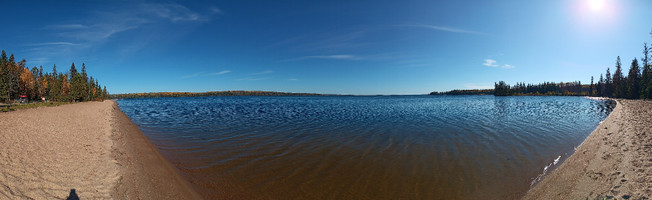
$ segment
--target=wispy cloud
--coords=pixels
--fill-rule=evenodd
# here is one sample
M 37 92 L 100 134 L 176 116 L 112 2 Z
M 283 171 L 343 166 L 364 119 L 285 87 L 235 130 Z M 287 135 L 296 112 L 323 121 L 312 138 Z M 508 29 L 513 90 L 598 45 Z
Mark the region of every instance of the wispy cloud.
M 223 70 L 223 71 L 211 73 L 201 72 L 196 73 L 188 75 L 183 76 L 180 78 L 185 79 L 186 79 L 198 77 L 213 76 L 217 76 L 226 74 L 232 72 L 229 70 Z
M 296 81 L 300 80 L 296 78 L 293 78 L 289 79 L 286 80 L 290 81 Z
M 157 4 L 152 3 L 148 4 L 144 4 L 140 5 L 140 10 L 145 14 L 150 14 L 159 18 L 168 20 L 172 22 L 191 21 L 206 21 L 210 19 L 208 15 L 202 15 L 187 8 L 187 7 L 177 4 Z M 211 14 L 221 13 L 222 11 L 212 6 L 209 10 Z
M 80 45 L 80 44 L 68 42 L 48 42 L 44 43 L 37 43 L 27 44 L 24 46 L 69 46 L 67 45 L 75 46 Z
M 305 58 L 312 58 L 327 59 L 331 59 L 346 60 L 350 60 L 359 59 L 360 57 L 353 55 L 345 55 L 341 54 L 343 55 L 330 55 L 312 56 L 308 56 Z
M 212 6 L 208 8 L 210 9 L 209 10 L 214 14 L 222 14 L 223 12 L 222 10 L 216 7 Z
M 273 73 L 275 71 L 270 70 L 266 70 L 264 71 L 258 72 L 251 74 L 254 75 L 260 75 Z
M 510 69 L 515 68 L 515 66 L 508 64 L 503 64 L 501 65 L 497 64 L 497 61 L 492 59 L 485 59 L 483 64 L 482 65 L 489 67 L 497 68 Z
M 73 54 L 86 51 L 90 48 L 99 47 L 108 43 L 110 39 L 120 34 L 124 34 L 134 30 L 145 31 L 152 28 L 163 27 L 170 24 L 180 24 L 203 23 L 214 19 L 219 15 L 223 13 L 219 8 L 214 7 L 192 10 L 180 4 L 170 3 L 142 3 L 140 4 L 131 4 L 127 6 L 120 5 L 98 9 L 89 10 L 89 12 L 81 13 L 79 17 L 68 19 L 42 27 L 45 32 L 54 36 L 52 41 L 46 41 L 42 43 L 27 44 L 24 46 L 34 46 L 30 51 L 33 57 L 42 56 L 44 55 L 54 57 L 64 54 Z M 137 51 L 145 47 L 154 40 L 150 35 L 139 35 L 137 34 L 132 37 L 133 41 L 120 44 L 120 51 L 127 52 Z M 165 37 L 173 37 L 184 33 L 176 31 Z M 126 55 L 131 55 L 134 53 L 122 53 Z
M 442 26 L 431 25 L 423 24 L 407 24 L 405 25 L 401 25 L 399 26 L 407 27 L 424 28 L 433 30 L 449 32 L 456 33 L 472 34 L 481 35 L 486 35 L 486 33 L 479 32 L 475 31 L 468 30 L 457 28 Z
M 283 60 L 286 61 L 297 61 L 311 59 L 324 59 L 343 60 L 360 60 L 364 58 L 359 56 L 348 54 L 336 54 L 334 55 L 321 55 L 305 56 L 291 59 Z
M 247 77 L 245 78 L 238 79 L 236 80 L 245 81 L 258 81 L 262 80 L 271 79 L 268 77 L 263 77 L 259 78 L 251 77 Z
M 43 28 L 44 29 L 50 30 L 63 29 L 84 29 L 88 28 L 88 26 L 81 24 L 60 24 L 56 25 L 48 25 Z
M 501 66 L 501 68 L 508 69 L 516 68 L 514 66 L 507 64 L 505 64 Z
M 225 70 L 215 73 L 211 73 L 207 75 L 214 76 L 226 74 L 232 72 L 229 70 Z

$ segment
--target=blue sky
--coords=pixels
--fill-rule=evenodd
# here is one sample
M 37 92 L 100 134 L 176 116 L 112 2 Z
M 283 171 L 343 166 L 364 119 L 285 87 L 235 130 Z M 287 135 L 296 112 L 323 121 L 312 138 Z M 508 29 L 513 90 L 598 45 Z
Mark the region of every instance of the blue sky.
M 0 48 L 27 60 L 27 66 L 42 66 L 49 72 L 56 63 L 58 70 L 69 69 L 71 63 L 86 64 L 89 72 L 113 93 L 180 91 L 196 92 L 230 90 L 257 90 L 338 94 L 418 94 L 455 89 L 491 88 L 496 81 L 537 83 L 545 81 L 580 81 L 588 83 L 591 75 L 596 76 L 615 64 L 616 56 L 620 56 L 627 67 L 631 60 L 642 56 L 642 42 L 652 42 L 649 33 L 652 29 L 652 0 L 638 0 L 442 1 L 337 1 L 288 1 L 3 1 Z

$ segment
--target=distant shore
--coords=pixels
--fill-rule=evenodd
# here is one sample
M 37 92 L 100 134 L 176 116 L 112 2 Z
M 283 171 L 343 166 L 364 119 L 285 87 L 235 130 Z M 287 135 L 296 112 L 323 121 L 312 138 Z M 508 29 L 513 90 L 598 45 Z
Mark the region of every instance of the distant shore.
M 635 199 L 652 198 L 652 158 L 652 118 L 652 101 L 634 100 L 617 100 L 617 106 L 612 112 L 587 138 L 566 161 L 527 193 L 523 199 L 600 199 L 604 198 L 611 199 Z
M 44 107 L 0 113 L 0 177 L 0 199 L 64 199 L 77 197 L 81 199 L 202 199 L 186 181 L 182 179 L 169 162 L 162 157 L 156 148 L 120 110 L 113 101 L 79 103 L 53 107 Z

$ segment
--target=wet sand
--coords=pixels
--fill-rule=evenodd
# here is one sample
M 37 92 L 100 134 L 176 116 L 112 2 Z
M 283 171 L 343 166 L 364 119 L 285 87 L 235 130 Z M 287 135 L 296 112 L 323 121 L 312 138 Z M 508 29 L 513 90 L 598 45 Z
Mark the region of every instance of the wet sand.
M 577 148 L 576 152 L 559 167 L 528 192 L 523 199 L 600 199 L 604 198 L 611 199 L 652 199 L 652 101 L 632 100 L 617 100 L 618 104 L 608 118 L 601 123 L 581 145 Z
M 130 120 L 121 112 L 113 101 L 79 103 L 54 107 L 44 107 L 5 113 L 0 113 L 0 177 L 0 199 L 65 199 L 71 197 L 77 197 L 81 199 L 202 199 L 162 156 L 158 151 Z

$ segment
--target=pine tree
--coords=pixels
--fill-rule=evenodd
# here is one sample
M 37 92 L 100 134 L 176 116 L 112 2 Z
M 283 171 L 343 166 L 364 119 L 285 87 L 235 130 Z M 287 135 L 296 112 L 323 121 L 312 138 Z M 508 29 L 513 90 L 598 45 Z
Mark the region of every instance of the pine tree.
M 641 98 L 648 99 L 652 99 L 652 67 L 650 64 L 650 58 L 649 53 L 651 50 L 647 43 L 644 43 L 644 49 L 643 53 L 644 55 L 642 59 L 641 58 L 643 71 L 641 75 Z
M 627 94 L 627 87 L 625 79 L 622 72 L 622 68 L 620 60 L 620 58 L 618 55 L 616 65 L 616 70 L 614 73 L 613 77 L 613 81 L 614 97 L 619 98 L 625 98 Z
M 627 98 L 632 99 L 638 99 L 640 96 L 640 92 L 641 76 L 638 61 L 635 57 L 631 64 L 627 79 Z
M 596 96 L 605 96 L 604 93 L 604 79 L 602 74 L 600 74 L 600 76 L 599 80 L 597 84 L 596 91 Z
M 611 74 L 609 69 L 608 67 L 605 76 L 605 83 L 604 96 L 607 97 L 613 97 L 613 83 Z
M 591 78 L 589 90 L 589 96 L 593 96 L 594 92 L 593 94 L 594 84 L 594 79 L 592 75 Z
M 82 80 L 79 80 L 81 85 L 82 100 L 85 101 L 89 101 L 90 99 L 88 89 L 89 85 L 88 80 L 88 75 L 87 75 L 85 63 L 82 63 L 82 72 L 80 75 L 80 79 Z
M 53 101 L 60 101 L 61 90 L 62 84 L 61 80 L 59 80 L 60 75 L 57 72 L 56 65 L 54 65 L 53 68 L 53 72 L 48 83 L 48 87 L 49 88 L 48 99 L 49 99 Z
M 7 76 L 9 72 L 8 67 L 8 59 L 5 51 L 3 50 L 2 49 L 0 60 L 0 101 L 5 102 L 9 101 L 8 81 L 9 81 Z
M 106 87 L 107 86 L 104 86 L 102 94 L 102 100 L 103 100 L 107 99 L 109 94 L 108 93 Z
M 75 67 L 74 63 L 72 63 L 70 71 L 70 78 L 69 82 L 71 86 L 69 95 L 70 97 L 70 101 L 84 101 L 83 97 L 85 92 L 83 85 L 82 75 L 78 73 L 78 72 Z

